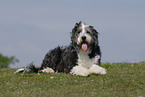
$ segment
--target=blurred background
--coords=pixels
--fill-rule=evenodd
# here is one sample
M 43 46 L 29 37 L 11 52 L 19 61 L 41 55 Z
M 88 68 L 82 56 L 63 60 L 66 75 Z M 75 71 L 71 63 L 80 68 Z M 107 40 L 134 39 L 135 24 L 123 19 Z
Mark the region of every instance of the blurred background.
M 99 41 L 102 53 L 102 62 L 134 62 L 138 62 L 145 61 L 145 0 L 86 0 L 0 0 L 0 53 L 6 56 L 14 56 L 20 61 L 14 65 L 11 65 L 12 68 L 24 67 L 28 65 L 29 63 L 33 62 L 37 65 L 40 65 L 46 53 L 50 50 L 60 45 L 60 46 L 64 45 L 69 45 L 70 39 L 69 32 L 71 32 L 76 22 L 83 21 L 87 24 L 93 26 L 99 33 Z

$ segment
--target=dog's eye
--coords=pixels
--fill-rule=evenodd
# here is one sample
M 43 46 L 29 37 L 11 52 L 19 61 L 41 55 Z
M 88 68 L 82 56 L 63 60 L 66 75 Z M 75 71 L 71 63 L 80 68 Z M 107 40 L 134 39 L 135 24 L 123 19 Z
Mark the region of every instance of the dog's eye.
M 90 32 L 88 30 L 86 33 L 90 34 Z

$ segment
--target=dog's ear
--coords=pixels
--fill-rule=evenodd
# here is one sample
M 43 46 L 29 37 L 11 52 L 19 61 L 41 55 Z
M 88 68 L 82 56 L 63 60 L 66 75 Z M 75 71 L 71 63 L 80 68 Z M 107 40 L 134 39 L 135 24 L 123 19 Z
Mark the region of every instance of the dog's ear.
M 73 34 L 75 32 L 78 25 L 78 23 L 76 23 L 74 28 L 73 28 L 71 33 L 70 31 L 70 36 L 72 40 Z
M 71 33 L 70 34 L 71 37 L 73 37 L 73 35 L 77 30 L 79 24 L 77 23 L 76 23 L 74 28 L 73 28 Z
M 98 34 L 99 34 L 95 29 L 92 30 L 94 34 L 94 36 L 97 40 L 98 38 Z
M 93 33 L 93 38 L 95 41 L 95 45 L 98 45 L 98 34 L 100 33 L 96 32 L 98 31 L 94 29 L 93 26 L 89 26 L 89 27 Z
M 95 37 L 95 45 L 98 46 L 99 45 L 98 42 L 99 44 L 98 39 L 98 33 L 95 29 L 94 31 L 95 31 L 94 39 Z

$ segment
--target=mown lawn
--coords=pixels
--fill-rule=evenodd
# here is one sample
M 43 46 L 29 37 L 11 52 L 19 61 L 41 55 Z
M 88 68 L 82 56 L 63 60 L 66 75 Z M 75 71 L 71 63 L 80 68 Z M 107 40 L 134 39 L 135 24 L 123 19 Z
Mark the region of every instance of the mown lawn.
M 40 74 L 14 74 L 15 69 L 0 69 L 0 97 L 52 97 L 103 97 L 145 97 L 145 62 L 140 62 L 142 63 L 114 63 L 112 64 L 108 63 L 102 64 L 102 67 L 104 67 L 108 70 L 106 75 L 91 75 L 87 77 L 82 77 L 74 75 L 61 73 L 48 74 L 44 73 L 39 75 Z

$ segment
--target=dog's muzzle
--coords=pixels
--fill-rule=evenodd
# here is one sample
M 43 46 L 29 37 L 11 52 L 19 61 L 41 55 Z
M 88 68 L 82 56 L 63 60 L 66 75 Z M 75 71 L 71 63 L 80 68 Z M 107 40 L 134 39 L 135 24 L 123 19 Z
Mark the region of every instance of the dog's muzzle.
M 86 36 L 82 36 L 81 38 L 80 49 L 84 51 L 85 53 L 87 51 L 89 47 L 87 46 L 89 46 L 89 42 L 87 41 Z

